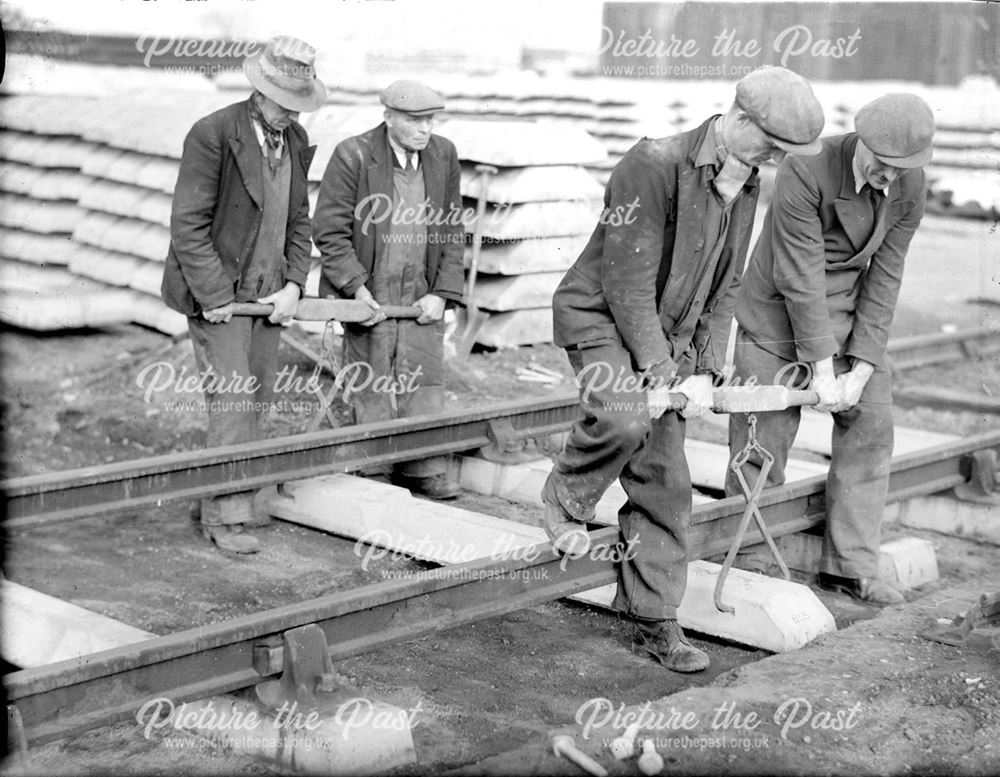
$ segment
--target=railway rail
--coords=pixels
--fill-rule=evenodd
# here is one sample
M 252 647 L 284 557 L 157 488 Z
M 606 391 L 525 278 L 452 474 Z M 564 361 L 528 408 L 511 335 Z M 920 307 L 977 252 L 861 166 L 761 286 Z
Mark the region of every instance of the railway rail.
M 546 543 L 508 559 L 487 559 L 418 573 L 404 581 L 383 582 L 50 665 L 9 673 L 4 679 L 9 702 L 16 707 L 28 742 L 43 743 L 128 717 L 150 698 L 166 696 L 176 703 L 252 686 L 282 670 L 282 634 L 301 625 L 317 624 L 325 634 L 331 658 L 341 659 L 474 621 L 496 616 L 613 582 L 615 575 L 614 552 L 567 561 L 553 555 Z M 389 424 L 379 424 L 5 481 L 0 485 L 9 509 L 5 527 L 25 529 L 54 522 L 132 510 L 172 500 L 186 499 L 423 455 L 491 447 L 498 456 L 566 429 L 579 412 L 575 395 L 538 402 L 509 402 L 484 411 L 443 414 Z M 897 501 L 958 487 L 988 493 L 994 486 L 1000 449 L 1000 432 L 996 430 L 893 459 L 889 501 Z M 772 537 L 802 531 L 824 521 L 824 475 L 765 491 L 760 502 L 760 511 Z M 691 537 L 692 557 L 705 558 L 727 551 L 745 506 L 740 497 L 698 506 L 692 516 Z M 595 546 L 613 548 L 619 541 L 617 528 L 603 528 L 592 534 Z M 756 528 L 747 533 L 747 544 L 762 540 Z

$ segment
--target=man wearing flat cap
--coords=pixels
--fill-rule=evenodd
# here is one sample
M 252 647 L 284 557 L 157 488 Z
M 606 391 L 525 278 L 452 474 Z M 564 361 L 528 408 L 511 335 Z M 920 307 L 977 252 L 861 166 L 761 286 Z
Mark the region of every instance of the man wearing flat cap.
M 692 488 L 684 451 L 685 419 L 704 413 L 711 403 L 713 381 L 721 379 L 734 302 L 748 247 L 758 194 L 757 165 L 785 155 L 818 153 L 823 111 L 805 80 L 782 67 L 756 70 L 737 82 L 735 101 L 725 114 L 710 117 L 694 130 L 659 139 L 644 139 L 628 151 L 613 171 L 605 191 L 604 212 L 585 249 L 555 291 L 553 302 L 555 343 L 565 348 L 578 379 L 584 418 L 576 423 L 543 489 L 544 525 L 556 551 L 582 556 L 591 545 L 584 523 L 593 519 L 595 505 L 617 477 L 629 498 L 618 514 L 624 548 L 614 606 L 632 621 L 632 639 L 668 669 L 683 672 L 703 671 L 710 663 L 706 654 L 688 642 L 675 618 L 686 584 Z M 687 406 L 680 412 L 666 407 L 670 390 L 687 395 Z
M 903 602 L 900 593 L 877 576 L 880 529 L 888 484 L 893 437 L 892 400 L 886 346 L 909 243 L 923 216 L 925 201 L 923 166 L 930 161 L 934 123 L 931 109 L 915 94 L 886 94 L 860 109 L 855 118 L 855 132 L 823 139 L 821 153 L 813 158 L 787 158 L 779 168 L 772 202 L 745 276 L 736 309 L 735 377 L 744 381 L 754 378 L 760 383 L 787 383 L 819 393 L 818 409 L 833 413 L 832 456 L 826 491 L 827 519 L 818 584 L 878 606 Z M 775 457 L 767 484 L 783 484 L 787 454 L 800 422 L 799 408 L 758 415 L 755 433 L 760 444 Z M 730 415 L 730 446 L 734 453 L 743 449 L 748 436 L 746 415 Z M 738 484 L 730 473 L 726 493 L 739 493 Z
M 384 108 L 384 122 L 363 134 L 345 140 L 337 146 L 323 176 L 313 220 L 313 238 L 322 258 L 321 296 L 332 294 L 364 301 L 372 307 L 372 318 L 360 324 L 345 324 L 343 369 L 362 377 L 344 384 L 358 424 L 444 411 L 443 365 L 444 313 L 446 301 L 461 301 L 464 277 L 464 227 L 461 219 L 460 168 L 454 144 L 432 132 L 436 115 L 445 107 L 441 95 L 420 82 L 405 80 L 392 83 L 379 95 Z M 457 497 L 458 487 L 447 468 L 447 457 L 440 456 L 396 465 L 394 481 L 433 498 L 446 499 Z M 422 311 L 417 320 L 386 319 L 380 305 L 417 305 Z M 391 470 L 371 470 L 364 474 L 387 479 Z
M 208 447 L 259 440 L 261 421 L 273 400 L 280 327 L 293 316 L 310 266 L 310 241 L 306 175 L 315 149 L 297 119 L 300 112 L 315 110 L 325 102 L 325 88 L 314 72 L 315 49 L 300 40 L 278 36 L 245 60 L 244 71 L 254 90 L 249 98 L 201 118 L 187 134 L 172 204 L 170 248 L 166 260 L 161 293 L 166 305 L 186 315 L 208 407 Z M 223 550 L 240 553 L 257 552 L 260 542 L 245 529 L 269 521 L 266 512 L 254 508 L 252 491 L 201 500 L 200 510 L 203 534 Z M 275 308 L 267 318 L 232 316 L 234 302 L 270 303 Z

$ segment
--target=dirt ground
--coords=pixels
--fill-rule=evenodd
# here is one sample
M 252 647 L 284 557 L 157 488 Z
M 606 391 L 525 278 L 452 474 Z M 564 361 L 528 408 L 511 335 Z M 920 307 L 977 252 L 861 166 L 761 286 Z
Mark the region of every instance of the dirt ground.
M 914 631 L 936 611 L 936 597 L 1000 591 L 999 549 L 955 537 L 905 530 L 934 542 L 942 580 L 908 594 L 908 606 L 881 615 L 836 596 L 820 594 L 843 630 L 793 655 L 775 656 L 709 638 L 694 639 L 713 656 L 713 668 L 695 677 L 671 674 L 632 650 L 621 623 L 611 614 L 571 603 L 553 602 L 340 662 L 336 669 L 365 692 L 407 710 L 419 709 L 413 732 L 419 762 L 400 774 L 438 773 L 453 769 L 486 773 L 578 773 L 545 753 L 548 731 L 568 726 L 588 699 L 603 697 L 628 706 L 651 700 L 683 699 L 699 709 L 727 700 L 766 712 L 776 701 L 777 676 L 815 704 L 841 690 L 862 705 L 867 724 L 838 736 L 824 734 L 765 750 L 714 753 L 680 749 L 667 767 L 681 773 L 956 773 L 986 775 L 998 772 L 1000 653 L 963 651 L 918 640 Z M 224 557 L 203 541 L 185 503 L 133 515 L 92 519 L 5 535 L 4 572 L 7 578 L 155 633 L 164 634 L 375 582 L 389 570 L 422 569 L 418 562 L 396 559 L 364 572 L 349 542 L 279 521 L 260 531 L 263 549 L 256 557 Z M 190 346 L 132 326 L 110 331 L 40 335 L 6 331 L 0 339 L 3 368 L 4 470 L 11 477 L 199 448 L 204 440 L 205 416 L 177 403 L 192 397 L 148 389 L 150 364 L 194 370 Z M 187 748 L 172 746 L 157 731 L 148 740 L 138 725 L 126 721 L 66 741 L 31 749 L 26 764 L 8 760 L 5 771 L 36 774 L 267 774 L 276 770 L 199 741 Z M 549 396 L 573 389 L 564 355 L 550 346 L 476 354 L 447 380 L 452 408 L 530 395 Z M 974 413 L 925 413 L 918 409 L 896 410 L 899 424 L 968 435 L 996 425 L 998 419 Z M 995 362 L 933 370 L 915 379 L 956 381 L 1000 392 L 1000 370 Z M 541 510 L 468 493 L 456 505 L 525 522 L 538 522 Z M 277 413 L 269 427 L 274 435 L 303 431 L 317 411 L 311 395 L 303 395 L 300 404 Z M 552 385 L 518 380 L 516 369 L 533 364 L 560 371 L 567 379 Z M 935 328 L 938 322 L 919 311 L 901 311 L 898 335 Z M 306 375 L 313 365 L 295 352 L 283 347 L 285 361 Z M 616 773 L 635 773 L 634 761 Z M 889 526 L 887 540 L 900 531 Z

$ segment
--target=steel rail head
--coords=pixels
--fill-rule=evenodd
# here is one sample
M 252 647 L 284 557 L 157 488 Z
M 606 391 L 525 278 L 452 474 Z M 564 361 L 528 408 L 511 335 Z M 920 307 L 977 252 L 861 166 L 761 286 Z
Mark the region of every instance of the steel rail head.
M 510 559 L 485 559 L 415 574 L 412 579 L 389 581 L 195 629 L 45 667 L 14 672 L 4 677 L 9 699 L 18 706 L 29 741 L 46 741 L 134 715 L 138 707 L 153 696 L 170 696 L 177 702 L 252 685 L 262 679 L 254 648 L 286 630 L 317 622 L 326 634 L 332 659 L 339 659 L 470 622 L 510 612 L 612 582 L 616 575 L 614 554 L 569 560 L 553 555 L 547 543 L 542 543 Z M 892 460 L 890 499 L 905 491 L 926 494 L 964 481 L 962 457 L 971 451 L 1000 448 L 1000 430 Z M 773 537 L 804 530 L 823 522 L 825 477 L 821 476 L 761 492 L 757 507 Z M 693 559 L 726 553 L 744 515 L 745 499 L 736 496 L 694 508 L 689 536 Z M 618 528 L 604 528 L 590 534 L 596 548 L 613 548 L 620 541 Z

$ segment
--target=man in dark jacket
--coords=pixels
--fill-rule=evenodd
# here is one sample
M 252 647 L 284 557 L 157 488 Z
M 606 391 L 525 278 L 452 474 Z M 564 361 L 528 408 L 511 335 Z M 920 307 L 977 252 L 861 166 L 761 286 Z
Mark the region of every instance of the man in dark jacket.
M 444 410 L 443 369 L 443 317 L 446 301 L 462 300 L 464 233 L 458 157 L 453 143 L 431 132 L 436 114 L 445 107 L 440 94 L 415 81 L 397 81 L 382 91 L 385 123 L 337 145 L 322 179 L 313 221 L 313 238 L 323 260 L 320 295 L 335 294 L 367 302 L 373 309 L 373 316 L 362 324 L 346 325 L 341 383 L 345 399 L 352 404 L 356 423 L 368 423 Z M 457 497 L 458 486 L 447 472 L 447 457 L 440 456 L 398 465 L 395 482 L 437 499 Z M 416 320 L 386 319 L 379 305 L 418 305 L 423 313 Z M 367 473 L 387 476 L 388 471 Z
M 249 100 L 226 107 L 196 122 L 186 138 L 171 214 L 171 243 L 164 271 L 162 297 L 168 306 L 186 315 L 209 413 L 208 446 L 220 446 L 259 439 L 259 422 L 273 398 L 280 327 L 293 316 L 310 266 L 307 173 L 314 151 L 297 119 L 299 112 L 314 110 L 325 102 L 325 88 L 317 79 L 313 68 L 315 50 L 294 38 L 275 38 L 244 63 L 244 71 L 255 90 Z M 266 523 L 266 514 L 255 513 L 251 491 L 201 501 L 202 532 L 224 550 L 245 554 L 258 551 L 259 541 L 245 531 L 245 526 Z M 233 302 L 271 303 L 275 308 L 267 319 L 233 316 Z
M 816 153 L 823 112 L 807 83 L 788 69 L 768 67 L 754 71 L 736 83 L 736 100 L 725 115 L 711 117 L 695 130 L 656 140 L 643 139 L 620 160 L 608 181 L 602 217 L 584 251 L 559 285 L 553 300 L 555 343 L 566 348 L 580 385 L 584 419 L 576 424 L 544 487 L 545 527 L 557 550 L 575 556 L 589 551 L 589 537 L 582 524 L 592 518 L 595 505 L 615 478 L 619 478 L 629 498 L 618 515 L 625 548 L 614 606 L 633 620 L 633 638 L 668 669 L 690 673 L 708 667 L 708 656 L 686 641 L 675 616 L 686 586 L 687 528 L 692 505 L 691 481 L 684 453 L 685 418 L 703 413 L 710 406 L 713 378 L 721 377 L 733 305 L 749 241 L 758 193 L 756 166 L 786 153 Z M 665 407 L 668 388 L 687 395 L 687 406 L 679 413 Z
M 923 166 L 930 161 L 934 122 L 929 106 L 913 94 L 888 94 L 863 107 L 855 117 L 856 132 L 823 139 L 822 153 L 809 159 L 789 158 L 779 168 L 774 196 L 737 301 L 736 378 L 764 383 L 786 382 L 817 391 L 821 409 L 833 413 L 832 456 L 826 494 L 827 523 L 818 583 L 880 606 L 904 601 L 898 591 L 877 577 L 879 534 L 887 489 L 893 437 L 892 401 L 886 346 L 909 243 L 923 216 L 925 201 Z M 756 438 L 775 458 L 767 484 L 783 484 L 787 454 L 798 428 L 800 412 L 797 408 L 758 416 Z M 743 449 L 748 438 L 746 415 L 730 416 L 730 444 L 734 453 Z M 726 492 L 739 493 L 738 485 L 730 474 Z

